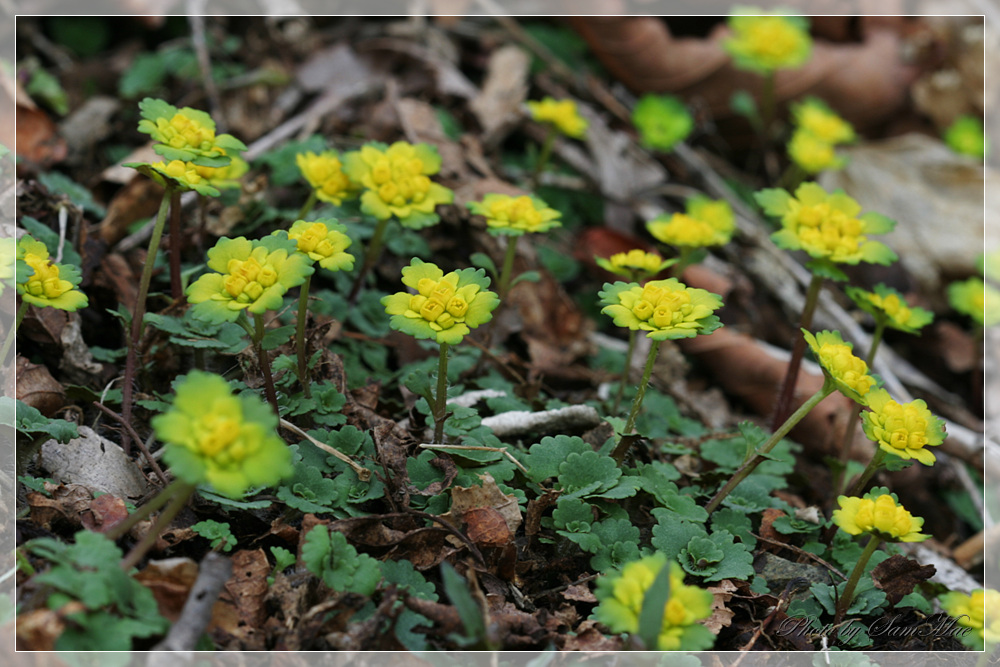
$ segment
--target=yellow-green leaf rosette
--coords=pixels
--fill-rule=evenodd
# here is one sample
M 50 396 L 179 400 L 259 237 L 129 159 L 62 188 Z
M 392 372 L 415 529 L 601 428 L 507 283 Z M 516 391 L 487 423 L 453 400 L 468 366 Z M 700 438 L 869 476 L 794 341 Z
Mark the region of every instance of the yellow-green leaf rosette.
M 606 283 L 599 295 L 603 313 L 612 317 L 616 325 L 645 333 L 648 338 L 658 341 L 688 338 L 710 333 L 723 325 L 713 312 L 722 306 L 721 297 L 702 289 L 689 288 L 675 278 L 665 280 L 651 281 L 642 286 L 634 283 L 617 282 L 613 284 Z
M 164 162 L 148 163 L 123 163 L 124 166 L 133 168 L 165 188 L 169 187 L 181 192 L 194 191 L 201 195 L 215 197 L 220 195 L 220 191 L 205 177 L 199 172 L 199 166 L 192 162 L 186 162 L 179 160 L 173 160 L 168 163 Z
M 873 291 L 868 291 L 858 287 L 846 287 L 846 293 L 861 309 L 870 314 L 878 321 L 882 321 L 891 328 L 913 334 L 918 334 L 921 329 L 933 321 L 933 313 L 922 308 L 909 306 L 901 293 L 880 283 L 875 286 Z
M 390 326 L 395 330 L 406 333 L 420 339 L 430 339 L 440 344 L 457 345 L 472 329 L 490 321 L 494 310 L 499 302 L 498 296 L 488 289 L 490 282 L 482 269 L 463 269 L 446 274 L 434 264 L 413 257 L 410 265 L 402 269 L 402 283 L 417 293 L 401 292 L 386 296 L 381 302 L 390 318 Z
M 526 103 L 532 119 L 538 122 L 549 124 L 554 127 L 561 133 L 569 137 L 579 139 L 584 137 L 589 123 L 579 113 L 577 105 L 572 99 L 556 100 L 548 96 L 540 101 L 530 101 Z
M 260 240 L 250 241 L 243 237 L 234 239 L 222 238 L 208 253 L 208 268 L 213 271 L 202 276 L 188 287 L 186 295 L 192 305 L 192 316 L 207 322 L 218 323 L 236 321 L 242 311 L 257 314 L 281 308 L 284 295 L 288 289 L 301 285 L 314 270 L 309 259 L 305 254 L 297 252 L 297 244 L 292 240 L 269 236 Z
M 949 301 L 953 308 L 960 313 L 968 316 L 980 326 L 993 326 L 1000 322 L 1000 291 L 984 282 L 981 278 L 974 276 L 964 281 L 951 282 L 948 287 L 948 295 Z
M 869 212 L 859 216 L 861 206 L 840 189 L 830 194 L 816 183 L 808 182 L 797 187 L 794 197 L 781 188 L 766 189 L 755 193 L 755 199 L 767 214 L 781 219 L 782 229 L 770 235 L 775 244 L 784 249 L 804 251 L 814 259 L 807 265 L 813 271 L 834 279 L 842 280 L 847 278 L 834 264 L 856 264 L 863 262 L 888 265 L 897 260 L 897 255 L 883 243 L 870 239 L 870 235 L 887 233 L 895 227 L 895 221 L 881 214 Z
M 639 132 L 641 143 L 648 148 L 668 153 L 677 144 L 687 138 L 694 126 L 693 117 L 681 100 L 673 95 L 646 94 L 642 96 L 634 108 L 631 117 L 633 123 Z
M 404 227 L 418 229 L 439 223 L 439 217 L 435 212 L 436 205 L 453 203 L 454 194 L 451 190 L 430 180 L 430 176 L 439 173 L 441 166 L 441 159 L 436 149 L 428 144 L 412 144 L 400 141 L 389 146 L 376 142 L 369 143 L 358 150 L 343 155 L 344 171 L 351 180 L 362 185 L 366 189 L 361 196 L 361 211 L 380 220 L 386 220 L 394 215 Z
M 74 266 L 67 264 L 57 264 L 52 261 L 46 245 L 25 234 L 17 243 L 15 253 L 16 266 L 15 271 L 16 289 L 23 301 L 39 307 L 52 307 L 67 311 L 75 311 L 88 305 L 88 297 L 77 289 L 81 279 L 80 271 Z
M 768 74 L 780 69 L 795 69 L 805 64 L 812 52 L 812 40 L 809 36 L 809 21 L 802 16 L 782 16 L 761 11 L 755 7 L 734 7 L 727 23 L 734 34 L 723 42 L 723 46 L 733 59 L 733 64 L 738 68 L 761 74 Z
M 347 227 L 333 219 L 320 219 L 315 221 L 297 220 L 288 231 L 287 237 L 296 242 L 298 251 L 303 253 L 322 268 L 331 271 L 348 271 L 352 269 L 356 258 L 346 250 L 351 244 L 351 240 L 347 234 Z M 280 236 L 283 232 L 275 232 Z
M 984 131 L 983 122 L 978 118 L 968 115 L 961 115 L 947 129 L 944 134 L 944 140 L 951 149 L 960 154 L 980 159 L 984 159 L 987 148 L 987 143 Z
M 158 438 L 166 443 L 164 458 L 175 476 L 190 484 L 208 483 L 218 493 L 231 498 L 240 498 L 251 488 L 272 486 L 292 474 L 291 451 L 277 434 L 278 418 L 268 405 L 252 394 L 234 396 L 225 380 L 220 376 L 195 370 L 177 381 L 175 397 L 168 411 L 151 419 Z
M 640 281 L 657 275 L 674 264 L 676 260 L 664 260 L 659 254 L 638 249 L 634 249 L 629 251 L 615 254 L 607 258 L 595 257 L 596 264 L 608 272 L 623 276 L 633 281 Z
M 886 493 L 883 489 L 875 489 L 862 497 L 838 496 L 839 509 L 833 512 L 833 522 L 848 534 L 855 536 L 864 533 L 869 533 L 884 541 L 895 542 L 917 542 L 925 540 L 930 536 L 920 533 L 925 519 L 913 516 L 899 504 L 895 494 Z
M 195 170 L 202 179 L 209 185 L 219 190 L 240 188 L 240 180 L 249 170 L 249 164 L 241 157 L 235 154 L 230 157 L 231 161 L 228 165 L 220 167 L 208 167 L 195 164 Z
M 707 628 L 698 623 L 712 614 L 712 594 L 698 587 L 684 584 L 684 572 L 678 563 L 668 560 L 663 553 L 656 554 L 628 563 L 619 570 L 597 578 L 595 593 L 600 603 L 594 610 L 594 618 L 607 627 L 612 633 L 639 633 L 639 619 L 647 593 L 664 567 L 669 567 L 670 593 L 665 605 L 657 645 L 646 647 L 651 650 L 670 651 L 678 650 L 689 651 L 705 650 L 713 645 L 715 637 Z
M 339 206 L 346 199 L 351 197 L 355 194 L 356 186 L 348 177 L 344 170 L 338 152 L 331 150 L 319 153 L 309 152 L 301 153 L 296 155 L 296 163 L 303 176 L 313 189 L 318 199 Z
M 951 591 L 942 595 L 938 599 L 943 610 L 957 621 L 958 625 L 971 631 L 957 636 L 963 644 L 977 651 L 987 650 L 987 645 L 993 646 L 1000 643 L 1000 592 L 992 589 L 975 589 L 968 595 L 955 591 Z
M 864 413 L 862 425 L 866 435 L 879 446 L 882 451 L 904 459 L 915 459 L 925 465 L 933 465 L 937 458 L 928 448 L 942 444 L 945 438 L 945 426 L 943 421 L 932 414 L 923 400 L 915 400 L 908 403 L 901 404 L 892 399 L 886 390 L 879 388 L 870 391 L 866 397 L 869 412 Z
M 867 396 L 873 387 L 877 386 L 877 379 L 870 374 L 866 362 L 853 354 L 853 344 L 843 341 L 838 331 L 821 331 L 814 335 L 803 328 L 803 333 L 808 344 L 821 366 L 826 376 L 832 380 L 839 391 L 849 398 L 863 405 L 867 405 Z
M 248 149 L 241 141 L 228 134 L 216 135 L 216 126 L 210 115 L 205 112 L 187 107 L 179 109 L 159 99 L 145 98 L 139 103 L 141 118 L 138 129 L 160 143 L 154 144 L 154 151 L 168 161 L 192 162 L 200 166 L 213 167 L 222 167 L 230 164 L 230 156 Z
M 470 202 L 466 204 L 473 214 L 485 216 L 487 224 L 487 231 L 494 236 L 502 235 L 517 236 L 527 233 L 537 233 L 546 232 L 553 228 L 561 226 L 560 212 L 551 208 L 540 198 L 526 195 L 514 196 L 493 193 L 485 195 L 481 202 Z

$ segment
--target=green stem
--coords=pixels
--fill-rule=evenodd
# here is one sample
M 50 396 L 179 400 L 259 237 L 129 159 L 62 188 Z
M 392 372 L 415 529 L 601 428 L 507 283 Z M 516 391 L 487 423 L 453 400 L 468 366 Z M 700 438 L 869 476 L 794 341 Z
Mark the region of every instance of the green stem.
M 353 305 L 364 281 L 368 273 L 376 263 L 380 255 L 382 248 L 384 235 L 389 222 L 389 218 L 377 222 L 375 230 L 367 248 L 362 266 L 353 286 L 348 298 L 348 302 Z
M 789 431 L 798 423 L 819 403 L 835 390 L 834 382 L 827 377 L 821 389 L 801 405 L 771 436 L 764 444 L 760 446 L 752 459 L 742 465 L 712 499 L 705 508 L 710 515 L 731 492 L 765 460 L 766 456 Z
M 557 135 L 557 131 L 554 126 L 550 126 L 532 173 L 531 180 L 532 190 L 536 186 L 539 177 L 546 167 L 551 155 Z
M 516 256 L 516 249 L 518 236 L 507 236 L 507 247 L 500 275 L 498 289 L 498 295 L 502 302 L 505 298 L 510 284 L 514 261 Z
M 806 341 L 800 329 L 810 329 L 824 278 L 813 273 L 807 292 L 804 306 L 792 352 L 775 409 L 774 417 L 772 421 L 772 430 L 785 420 L 790 412 L 802 359 L 805 353 Z
M 848 420 L 840 450 L 840 467 L 834 480 L 833 489 L 839 489 L 842 484 L 847 484 L 846 472 L 852 449 L 856 430 L 855 426 L 861 413 L 862 406 L 855 402 L 852 406 L 852 410 Z M 883 317 L 877 317 L 875 330 L 872 337 L 866 362 L 870 371 L 885 330 L 886 322 Z
M 254 314 L 254 343 L 257 350 L 261 371 L 264 378 L 266 398 L 271 405 L 276 415 L 280 416 L 275 389 L 272 376 L 268 357 L 263 347 L 264 327 L 263 314 Z
M 625 365 L 617 393 L 613 408 L 612 413 L 617 414 L 623 397 L 625 387 L 628 382 L 631 371 L 631 365 L 637 338 L 637 331 L 630 329 L 628 347 L 626 355 Z
M 126 573 L 135 567 L 155 543 L 161 533 L 166 529 L 188 501 L 193 493 L 195 486 L 188 484 L 182 484 L 174 494 L 167 506 L 147 533 L 132 549 L 121 562 L 121 567 Z M 174 488 L 174 484 L 167 488 Z
M 782 188 L 790 192 L 795 190 L 809 175 L 795 162 L 791 162 L 782 174 L 777 183 L 777 187 Z
M 168 185 L 165 189 L 151 235 L 144 266 L 140 279 L 138 294 L 132 320 L 131 332 L 127 349 L 126 363 L 123 381 L 122 416 L 127 423 L 131 423 L 133 385 L 137 364 L 138 346 L 142 334 L 146 303 L 156 258 L 171 202 L 174 188 Z M 122 447 L 127 455 L 130 449 L 130 440 L 128 434 L 122 434 Z
M 853 600 L 854 593 L 857 586 L 864 571 L 866 564 L 879 546 L 882 540 L 872 535 L 862 554 L 859 558 L 848 580 L 843 592 L 839 597 L 836 607 L 834 626 L 838 625 L 846 614 Z
M 433 409 L 433 416 L 435 424 L 434 439 L 434 444 L 443 444 L 443 430 L 446 419 L 447 407 L 447 384 L 448 344 L 442 342 L 440 345 L 438 374 L 434 408 Z
M 679 256 L 678 260 L 671 268 L 671 276 L 682 281 L 682 276 L 683 272 L 691 263 L 691 259 L 695 252 L 693 248 L 686 246 L 679 246 Z
M 116 540 L 128 533 L 134 526 L 167 503 L 170 499 L 187 487 L 192 486 L 185 482 L 178 479 L 163 489 L 147 503 L 128 516 L 125 520 L 115 526 L 105 534 L 109 539 Z
M 4 365 L 11 348 L 15 340 L 17 331 L 28 309 L 29 303 L 23 299 L 21 304 L 18 308 L 12 328 L 8 333 L 6 339 L 0 352 L 0 365 Z
M 633 441 L 630 437 L 637 417 L 643 401 L 645 393 L 653 371 L 661 341 L 653 341 L 652 345 L 648 354 L 643 374 L 632 407 L 622 434 L 622 439 L 616 447 L 611 456 L 621 465 Z
M 306 277 L 300 289 L 299 304 L 297 318 L 296 343 L 298 362 L 299 379 L 305 398 L 311 398 L 311 392 L 307 366 L 305 333 L 308 308 L 308 301 L 311 279 L 311 275 Z
M 861 475 L 846 495 L 852 497 L 859 496 L 874 474 L 882 467 L 885 460 L 886 454 L 881 448 L 878 448 Z
M 301 209 L 299 209 L 299 215 L 295 220 L 305 220 L 306 217 L 316 204 L 317 199 L 315 190 L 309 190 L 309 199 L 307 199 L 305 204 L 303 204 Z

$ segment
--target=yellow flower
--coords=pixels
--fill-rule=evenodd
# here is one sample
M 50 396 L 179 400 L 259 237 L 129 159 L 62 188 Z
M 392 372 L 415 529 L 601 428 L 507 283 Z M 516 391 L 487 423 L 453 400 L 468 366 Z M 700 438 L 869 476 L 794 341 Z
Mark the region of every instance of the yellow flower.
M 230 164 L 222 167 L 214 167 L 194 165 L 194 169 L 200 177 L 210 185 L 218 189 L 234 189 L 240 187 L 239 179 L 249 170 L 249 165 L 245 160 L 237 155 L 232 155 Z
M 981 326 L 992 326 L 1000 322 L 1000 292 L 990 285 L 985 284 L 981 278 L 975 276 L 965 281 L 952 282 L 948 287 L 948 293 L 949 301 L 955 310 L 970 317 Z
M 909 306 L 901 294 L 895 290 L 880 283 L 875 286 L 873 293 L 857 287 L 848 287 L 846 291 L 849 297 L 861 308 L 875 317 L 877 322 L 881 322 L 886 326 L 910 333 L 918 334 L 920 329 L 930 323 L 933 319 L 933 314 L 922 308 Z
M 645 251 L 640 249 L 634 249 L 629 251 L 615 254 L 608 258 L 596 257 L 595 260 L 598 266 L 612 273 L 624 276 L 634 281 L 642 280 L 658 274 L 676 262 L 676 260 L 664 260 L 659 254 Z
M 727 22 L 734 35 L 724 42 L 724 47 L 731 55 L 736 67 L 764 74 L 770 73 L 778 69 L 800 68 L 811 56 L 812 41 L 808 33 L 808 21 L 802 17 L 767 14 L 754 7 L 736 7 Z
M 239 397 L 232 395 L 228 383 L 220 376 L 195 370 L 177 382 L 175 397 L 170 410 L 152 419 L 152 424 L 158 438 L 166 443 L 164 458 L 176 476 L 191 484 L 206 482 L 222 495 L 239 499 L 250 487 L 271 486 L 292 473 L 290 450 L 277 434 L 278 419 L 269 406 L 255 396 L 246 394 Z
M 351 239 L 346 235 L 347 228 L 333 220 L 319 220 L 310 222 L 299 220 L 292 224 L 287 237 L 297 242 L 299 252 L 304 253 L 323 268 L 332 271 L 353 269 L 354 256 L 345 251 L 351 244 Z
M 142 119 L 138 125 L 139 131 L 148 134 L 157 142 L 153 149 L 167 161 L 194 162 L 201 166 L 224 167 L 230 163 L 230 157 L 248 148 L 241 141 L 228 134 L 216 135 L 216 126 L 210 115 L 202 111 L 187 107 L 179 109 L 159 99 L 145 98 L 139 104 Z
M 828 169 L 841 169 L 847 161 L 842 157 L 837 155 L 833 144 L 827 142 L 810 132 L 800 129 L 795 131 L 788 144 L 788 153 L 793 162 L 799 166 L 806 173 L 812 175 Z
M 922 399 L 903 404 L 893 401 L 885 389 L 874 389 L 866 396 L 867 404 L 871 411 L 865 413 L 863 420 L 863 428 L 867 436 L 877 444 L 881 450 L 905 459 L 915 459 L 926 465 L 932 465 L 937 458 L 925 447 L 938 446 L 943 442 L 945 437 L 944 422 L 931 413 Z
M 376 142 L 372 142 L 344 156 L 344 170 L 350 179 L 362 185 L 366 190 L 361 197 L 361 210 L 381 221 L 395 216 L 404 227 L 421 228 L 435 224 L 440 220 L 435 211 L 436 205 L 451 203 L 455 197 L 452 191 L 430 180 L 429 176 L 439 172 L 442 160 L 436 150 L 428 144 L 413 144 L 398 141 L 390 146 Z
M 797 187 L 794 197 L 781 188 L 767 189 L 755 193 L 755 198 L 767 214 L 781 218 L 782 229 L 772 234 L 771 238 L 779 247 L 790 250 L 803 250 L 826 266 L 832 263 L 856 264 L 862 261 L 887 265 L 897 259 L 895 253 L 882 243 L 868 239 L 868 235 L 886 233 L 893 229 L 895 221 L 872 211 L 860 216 L 861 206 L 841 190 L 829 194 L 816 183 L 808 182 Z
M 192 162 L 186 162 L 179 160 L 173 160 L 168 163 L 162 161 L 149 164 L 140 164 L 141 171 L 166 187 L 168 184 L 165 178 L 171 180 L 170 184 L 182 191 L 188 191 L 192 190 L 207 196 L 219 196 L 219 192 L 213 185 L 200 171 L 204 167 L 200 167 Z M 127 166 L 137 166 L 134 162 Z
M 733 211 L 729 203 L 724 200 L 715 200 L 702 196 L 695 196 L 687 199 L 685 204 L 686 212 L 692 217 L 707 223 L 725 239 L 724 243 L 728 243 L 735 229 L 735 219 Z
M 642 286 L 632 283 L 617 282 L 613 284 L 606 283 L 599 295 L 603 306 L 601 312 L 612 317 L 616 325 L 639 331 L 645 331 L 648 338 L 660 341 L 670 339 L 691 338 L 701 334 L 707 334 L 722 326 L 714 311 L 722 306 L 721 297 L 702 289 L 689 288 L 675 278 L 665 280 L 651 281 Z
M 863 405 L 867 405 L 867 393 L 877 384 L 875 378 L 869 374 L 866 362 L 853 354 L 851 344 L 844 342 L 838 332 L 820 331 L 815 335 L 803 329 L 803 333 L 809 345 L 823 369 L 825 374 L 833 380 L 841 393 Z
M 81 279 L 79 270 L 72 265 L 52 263 L 46 245 L 25 234 L 17 243 L 15 253 L 16 260 L 23 263 L 27 270 L 17 270 L 16 289 L 24 301 L 40 307 L 53 307 L 68 311 L 75 311 L 88 305 L 88 298 L 76 288 Z
M 833 145 L 852 142 L 857 138 L 852 125 L 843 119 L 820 99 L 814 97 L 810 97 L 801 102 L 790 104 L 791 112 L 797 127 L 801 130 L 809 133 L 822 142 Z
M 538 122 L 549 123 L 559 130 L 564 135 L 578 139 L 584 137 L 589 123 L 579 115 L 576 103 L 572 100 L 556 100 L 550 97 L 545 97 L 540 102 L 528 101 L 527 105 L 530 111 L 532 119 Z
M 11 284 L 15 276 L 16 248 L 16 240 L 12 237 L 0 238 L 0 295 L 2 295 L 4 289 Z
M 499 194 L 486 194 L 481 202 L 470 202 L 466 205 L 473 213 L 485 216 L 489 232 L 494 235 L 508 235 L 517 236 L 527 233 L 545 232 L 552 228 L 561 226 L 559 211 L 548 207 L 546 203 L 539 198 L 525 195 L 516 197 Z
M 833 522 L 850 535 L 858 535 L 862 533 L 869 533 L 883 540 L 895 542 L 913 542 L 926 540 L 929 536 L 920 533 L 924 520 L 913 516 L 898 503 L 892 494 L 872 492 L 862 497 L 838 496 L 839 509 L 833 512 Z
M 318 199 L 340 206 L 343 200 L 353 194 L 354 185 L 344 172 L 342 163 L 337 152 L 331 150 L 318 154 L 311 152 L 296 154 L 296 162 L 303 176 L 314 190 Z
M 651 235 L 662 243 L 679 247 L 702 247 L 723 245 L 729 242 L 735 229 L 734 215 L 728 203 L 723 200 L 716 201 L 700 196 L 687 199 L 684 213 L 675 213 L 669 216 L 665 214 L 657 217 L 647 223 L 647 228 Z
M 651 588 L 657 576 L 664 567 L 670 567 L 670 594 L 665 605 L 657 645 L 647 648 L 659 650 L 705 650 L 714 644 L 714 636 L 697 622 L 711 616 L 712 595 L 708 591 L 684 584 L 684 573 L 679 564 L 672 561 L 668 564 L 666 556 L 660 552 L 625 565 L 621 571 L 598 578 L 595 593 L 600 602 L 593 616 L 615 633 L 638 633 L 639 619 L 647 591 Z

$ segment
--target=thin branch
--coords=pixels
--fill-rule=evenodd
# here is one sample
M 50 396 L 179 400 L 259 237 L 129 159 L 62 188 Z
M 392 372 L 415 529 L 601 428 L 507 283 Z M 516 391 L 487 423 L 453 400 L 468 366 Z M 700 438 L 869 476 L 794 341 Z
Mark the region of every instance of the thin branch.
M 208 553 L 201 563 L 198 576 L 189 594 L 178 619 L 171 627 L 166 637 L 153 647 L 153 651 L 193 651 L 210 621 L 213 607 L 223 587 L 232 575 L 232 563 L 230 559 L 214 551 Z
M 134 429 L 132 425 L 128 422 L 119 414 L 102 404 L 96 401 L 92 403 L 106 414 L 118 422 L 128 433 L 137 445 L 150 467 L 165 486 L 169 485 L 169 480 L 155 459 L 152 455 L 144 442 Z

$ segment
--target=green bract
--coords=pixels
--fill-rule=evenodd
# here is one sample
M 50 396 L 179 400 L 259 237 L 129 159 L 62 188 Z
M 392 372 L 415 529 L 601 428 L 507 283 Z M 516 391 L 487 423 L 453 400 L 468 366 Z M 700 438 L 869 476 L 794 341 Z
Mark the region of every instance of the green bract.
M 297 220 L 288 231 L 286 236 L 297 243 L 297 249 L 325 269 L 332 271 L 351 270 L 355 260 L 354 256 L 345 251 L 351 244 L 351 240 L 346 234 L 347 228 L 333 219 L 321 219 L 314 221 Z
M 439 343 L 456 344 L 473 329 L 491 320 L 493 311 L 499 303 L 498 296 L 487 289 L 491 283 L 482 269 L 464 269 L 446 274 L 435 265 L 413 257 L 410 265 L 402 269 L 402 281 L 404 285 L 416 290 L 417 294 L 402 292 L 386 296 L 381 300 L 387 314 L 391 315 L 390 325 L 393 329 L 407 333 L 419 339 L 432 339 Z
M 957 118 L 951 126 L 945 131 L 944 138 L 948 146 L 958 153 L 981 159 L 985 156 L 987 145 L 982 121 L 978 118 L 968 115 L 964 115 Z
M 307 256 L 297 251 L 297 244 L 292 240 L 269 236 L 260 240 L 250 241 L 243 237 L 234 239 L 222 238 L 208 253 L 208 267 L 215 272 L 203 275 L 186 290 L 188 301 L 194 305 L 191 310 L 194 317 L 209 322 L 235 321 L 243 309 L 255 314 L 280 309 L 285 291 L 300 284 L 314 271 Z
M 16 264 L 16 289 L 24 301 L 40 307 L 54 307 L 62 310 L 73 311 L 88 306 L 88 298 L 76 288 L 82 278 L 77 267 L 67 264 L 57 264 L 51 261 L 46 245 L 25 234 L 17 243 L 15 252 Z
M 798 16 L 769 15 L 754 7 L 735 7 L 727 23 L 734 34 L 722 44 L 732 57 L 735 67 L 767 75 L 779 69 L 798 68 L 808 60 L 811 54 L 812 42 L 808 32 L 808 20 Z
M 520 236 L 526 233 L 545 232 L 552 228 L 561 226 L 559 211 L 551 208 L 542 200 L 533 196 L 522 196 L 516 197 L 494 193 L 485 195 L 482 202 L 470 202 L 466 204 L 473 213 L 486 217 L 489 233 L 495 236 L 500 235 Z
M 1000 292 L 993 287 L 987 284 L 980 278 L 975 276 L 963 281 L 959 281 L 949 284 L 948 289 L 949 302 L 955 310 L 970 317 L 981 326 L 992 326 L 1000 322 Z
M 215 197 L 220 195 L 219 190 L 213 186 L 210 180 L 202 176 L 196 164 L 192 162 L 185 162 L 178 160 L 174 160 L 168 163 L 163 162 L 151 163 L 123 163 L 124 166 L 133 168 L 165 187 L 172 187 L 179 191 L 195 191 L 202 195 Z
M 150 135 L 158 144 L 154 144 L 154 151 L 169 161 L 193 162 L 199 166 L 214 167 L 224 167 L 230 163 L 230 155 L 248 149 L 241 141 L 228 134 L 215 135 L 215 124 L 210 115 L 202 111 L 186 107 L 179 109 L 159 99 L 145 98 L 139 103 L 142 119 L 139 123 L 139 131 Z
M 646 94 L 638 102 L 632 112 L 632 122 L 639 131 L 642 144 L 649 148 L 665 152 L 670 150 L 678 143 L 687 138 L 694 126 L 693 118 L 687 108 L 679 98 L 669 95 Z
M 684 585 L 684 572 L 678 563 L 668 560 L 664 554 L 658 553 L 624 565 L 621 570 L 598 578 L 595 593 L 600 603 L 594 610 L 594 617 L 615 633 L 639 633 L 640 620 L 646 595 L 663 567 L 670 567 L 669 596 L 665 604 L 657 645 L 647 649 L 696 651 L 710 648 L 714 642 L 714 634 L 697 622 L 711 616 L 712 594 L 695 586 Z
M 430 180 L 429 176 L 439 172 L 441 165 L 441 159 L 435 148 L 428 144 L 412 144 L 400 141 L 388 146 L 374 141 L 357 150 L 344 155 L 344 171 L 351 180 L 361 184 L 366 189 L 361 198 L 361 210 L 381 221 L 394 215 L 404 227 L 421 228 L 436 224 L 439 220 L 434 208 L 439 204 L 451 203 L 455 197 L 452 191 Z
M 837 263 L 856 264 L 862 261 L 887 265 L 898 259 L 896 254 L 883 243 L 869 239 L 867 235 L 887 233 L 894 228 L 896 222 L 878 213 L 870 212 L 859 217 L 861 206 L 841 190 L 829 194 L 816 183 L 808 182 L 797 187 L 794 197 L 782 189 L 766 189 L 755 193 L 755 199 L 767 214 L 781 219 L 782 229 L 770 235 L 777 246 L 790 250 L 802 250 L 821 263 Z
M 175 398 L 169 411 L 153 418 L 152 423 L 158 438 L 167 443 L 163 457 L 177 477 L 191 484 L 208 483 L 220 494 L 239 499 L 249 488 L 272 486 L 292 473 L 290 450 L 276 433 L 278 419 L 269 406 L 254 395 L 233 396 L 226 381 L 220 376 L 199 371 L 193 371 L 176 383 Z
M 722 326 L 714 311 L 722 306 L 721 297 L 702 289 L 687 287 L 676 279 L 672 278 L 667 280 L 651 281 L 642 286 L 634 283 L 617 282 L 613 284 L 607 283 L 599 294 L 603 307 L 601 312 L 612 317 L 616 325 L 647 332 L 647 337 L 659 341 L 671 339 L 690 338 L 702 334 L 707 334 Z
M 846 287 L 846 293 L 861 309 L 875 317 L 877 321 L 898 330 L 916 334 L 925 326 L 933 320 L 933 313 L 918 307 L 909 307 L 902 295 L 895 290 L 879 282 L 874 289 L 873 293 L 857 287 Z

